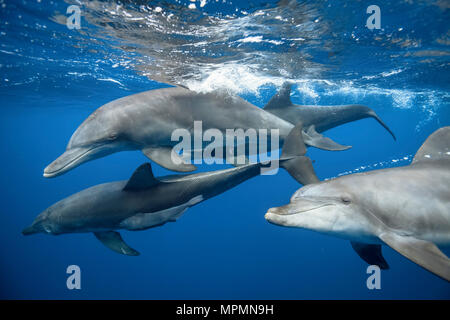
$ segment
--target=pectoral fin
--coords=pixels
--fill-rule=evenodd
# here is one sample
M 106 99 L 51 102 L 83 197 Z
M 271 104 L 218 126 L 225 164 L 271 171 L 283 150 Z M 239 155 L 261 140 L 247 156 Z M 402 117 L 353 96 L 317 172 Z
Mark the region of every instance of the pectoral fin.
M 331 151 L 340 151 L 349 149 L 351 146 L 342 145 L 334 141 L 329 138 L 324 136 L 316 131 L 314 124 L 308 128 L 307 132 L 303 131 L 303 138 L 305 143 L 310 146 L 313 146 L 320 149 Z
M 439 249 L 435 244 L 409 236 L 402 236 L 392 232 L 381 233 L 379 238 L 392 248 L 404 256 L 431 272 L 448 281 L 450 281 L 450 259 L 443 253 Z
M 123 240 L 119 232 L 111 231 L 105 231 L 103 232 L 94 232 L 94 234 L 99 241 L 104 245 L 110 249 L 120 254 L 132 256 L 136 256 L 140 254 L 140 253 L 127 245 Z
M 367 244 L 356 242 L 351 241 L 351 245 L 358 255 L 366 262 L 370 265 L 377 265 L 381 269 L 389 269 L 389 266 L 382 254 L 381 245 L 373 244 Z
M 169 170 L 180 172 L 187 172 L 196 170 L 197 168 L 195 165 L 186 163 L 184 161 L 176 152 L 174 152 L 172 148 L 168 147 L 159 147 L 155 148 L 153 147 L 143 148 L 142 152 L 151 160 L 155 162 L 161 166 Z

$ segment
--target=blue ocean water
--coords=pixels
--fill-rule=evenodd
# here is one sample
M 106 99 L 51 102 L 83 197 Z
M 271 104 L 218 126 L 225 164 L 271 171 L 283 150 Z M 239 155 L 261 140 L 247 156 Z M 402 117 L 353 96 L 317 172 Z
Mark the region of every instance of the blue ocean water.
M 99 183 L 128 179 L 136 167 L 148 160 L 139 152 L 121 152 L 90 162 L 54 179 L 42 178 L 43 169 L 63 152 L 71 135 L 83 120 L 98 107 L 116 98 L 177 83 L 202 92 L 220 88 L 228 90 L 261 107 L 274 95 L 285 79 L 294 82 L 292 100 L 298 104 L 364 104 L 372 107 L 396 134 L 397 142 L 373 119 L 360 120 L 327 131 L 325 135 L 354 148 L 340 152 L 330 152 L 309 148 L 308 153 L 321 180 L 345 174 L 408 164 L 426 137 L 438 128 L 450 124 L 449 94 L 450 62 L 450 7 L 447 1 L 385 1 L 378 3 L 381 11 L 381 30 L 368 30 L 365 26 L 368 7 L 373 1 L 150 1 L 0 1 L 0 59 L 1 133 L 0 186 L 2 201 L 0 229 L 0 297 L 4 299 L 385 299 L 450 299 L 450 285 L 385 246 L 382 251 L 392 269 L 382 272 L 381 290 L 367 290 L 366 265 L 346 241 L 305 230 L 284 228 L 267 223 L 263 216 L 268 208 L 285 204 L 300 186 L 284 170 L 273 176 L 259 176 L 190 209 L 176 222 L 142 232 L 122 232 L 125 241 L 142 253 L 137 257 L 121 256 L 107 249 L 91 234 L 47 235 L 22 236 L 21 231 L 45 208 L 65 197 Z M 66 268 L 74 264 L 81 268 L 82 290 L 68 290 Z M 81 30 L 66 27 L 67 7 L 73 4 L 82 8 Z M 172 174 L 163 168 L 152 165 L 156 176 Z M 201 170 L 219 170 L 222 166 L 203 166 Z

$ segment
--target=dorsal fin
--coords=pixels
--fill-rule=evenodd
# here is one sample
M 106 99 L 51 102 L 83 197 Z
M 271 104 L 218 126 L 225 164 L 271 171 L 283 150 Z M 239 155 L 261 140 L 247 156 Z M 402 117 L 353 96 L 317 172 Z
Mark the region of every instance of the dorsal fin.
M 412 162 L 412 164 L 422 161 L 426 161 L 444 159 L 450 160 L 450 126 L 446 126 L 448 127 L 443 127 L 437 130 L 429 136 L 417 152 Z
M 161 182 L 154 177 L 150 163 L 144 163 L 136 169 L 124 188 L 123 191 L 136 191 L 150 188 Z
M 291 90 L 292 83 L 285 81 L 287 82 L 284 82 L 281 88 L 271 99 L 264 107 L 264 109 L 269 109 L 282 108 L 287 107 L 293 105 L 290 98 Z

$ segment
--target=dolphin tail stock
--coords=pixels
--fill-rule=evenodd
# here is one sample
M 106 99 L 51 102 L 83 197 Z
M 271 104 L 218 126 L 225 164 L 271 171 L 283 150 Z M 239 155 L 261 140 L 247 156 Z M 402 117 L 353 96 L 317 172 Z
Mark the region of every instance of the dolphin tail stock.
M 366 114 L 367 114 L 367 116 L 374 118 L 377 122 L 385 128 L 392 136 L 395 141 L 396 141 L 396 137 L 394 133 L 391 130 L 377 114 L 372 109 L 368 108 L 369 109 Z
M 280 160 L 280 166 L 286 170 L 295 180 L 304 185 L 319 182 L 319 180 L 316 175 L 311 161 L 309 157 L 305 156 L 306 152 L 306 147 L 303 141 L 303 127 L 302 123 L 298 123 L 290 132 L 285 140 L 282 148 L 282 152 Z

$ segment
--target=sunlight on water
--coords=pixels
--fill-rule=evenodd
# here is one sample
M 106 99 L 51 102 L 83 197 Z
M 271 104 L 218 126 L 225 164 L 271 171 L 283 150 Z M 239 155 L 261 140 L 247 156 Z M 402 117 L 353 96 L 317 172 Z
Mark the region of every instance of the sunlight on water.
M 338 177 L 356 173 L 358 173 L 375 170 L 395 167 L 408 165 L 414 157 L 414 155 L 408 155 L 406 156 L 392 159 L 364 165 L 362 165 L 356 168 L 346 171 L 340 173 L 335 176 L 327 178 L 323 180 L 330 180 Z

